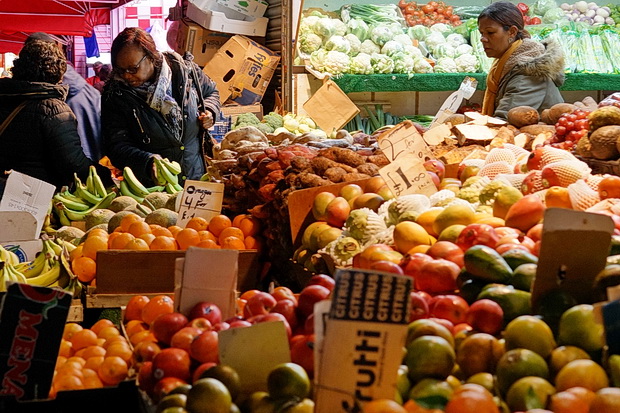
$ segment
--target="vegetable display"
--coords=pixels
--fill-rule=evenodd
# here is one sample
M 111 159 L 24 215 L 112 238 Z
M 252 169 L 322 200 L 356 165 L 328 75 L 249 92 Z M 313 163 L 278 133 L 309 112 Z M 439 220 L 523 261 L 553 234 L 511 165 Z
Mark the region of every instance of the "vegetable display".
M 446 5 L 446 3 L 442 2 L 431 1 L 426 4 L 418 4 L 414 1 L 408 2 L 404 0 L 400 0 L 398 4 L 404 16 L 408 26 L 422 25 L 426 26 L 430 26 L 436 23 L 441 23 L 450 24 L 456 26 L 462 24 L 461 19 L 454 11 L 453 6 Z

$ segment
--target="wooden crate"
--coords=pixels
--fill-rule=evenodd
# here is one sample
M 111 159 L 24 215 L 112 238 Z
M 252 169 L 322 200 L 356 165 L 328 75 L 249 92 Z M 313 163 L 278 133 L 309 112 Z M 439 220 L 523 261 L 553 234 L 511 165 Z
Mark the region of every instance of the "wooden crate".
M 71 304 L 67 318 L 67 322 L 82 322 L 84 319 L 84 306 L 81 299 L 73 299 Z

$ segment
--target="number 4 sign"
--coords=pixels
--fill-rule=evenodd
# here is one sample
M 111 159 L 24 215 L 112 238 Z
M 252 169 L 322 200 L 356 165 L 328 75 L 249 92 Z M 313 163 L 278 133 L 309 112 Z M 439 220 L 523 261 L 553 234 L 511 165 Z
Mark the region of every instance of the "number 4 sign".
M 437 192 L 436 186 L 425 169 L 422 162 L 413 154 L 408 154 L 402 156 L 380 169 L 379 173 L 393 193 L 397 196 L 411 194 L 423 194 L 429 196 Z

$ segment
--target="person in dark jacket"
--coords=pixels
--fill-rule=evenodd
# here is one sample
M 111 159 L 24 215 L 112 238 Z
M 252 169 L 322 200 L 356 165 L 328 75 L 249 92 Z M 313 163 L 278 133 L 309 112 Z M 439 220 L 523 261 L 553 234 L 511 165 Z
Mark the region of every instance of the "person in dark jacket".
M 478 27 L 481 34 L 481 42 L 487 56 L 495 59 L 487 77 L 482 113 L 486 115 L 506 118 L 509 109 L 519 106 L 529 106 L 541 111 L 564 101 L 558 88 L 564 83 L 564 56 L 560 45 L 551 39 L 541 42 L 533 40 L 524 28 L 523 16 L 517 6 L 509 2 L 502 1 L 493 3 L 482 11 L 478 18 Z
M 69 91 L 66 102 L 75 114 L 78 122 L 78 131 L 81 141 L 82 148 L 87 157 L 96 162 L 100 160 L 102 156 L 101 131 L 101 98 L 100 93 L 92 86 L 68 63 L 62 83 L 69 86 Z M 38 32 L 30 35 L 25 43 L 34 40 L 41 40 L 53 43 L 58 44 L 53 37 L 43 32 Z
M 160 157 L 179 162 L 182 168 L 181 179 L 199 179 L 205 172 L 205 163 L 203 151 L 203 132 L 212 126 L 220 110 L 220 101 L 215 82 L 205 75 L 196 64 L 175 53 L 159 53 L 151 36 L 141 28 L 126 28 L 114 39 L 111 49 L 111 58 L 114 75 L 106 84 L 102 97 L 102 115 L 104 154 L 108 156 L 114 166 L 120 169 L 129 166 L 140 181 L 149 186 L 155 183 L 154 157 Z M 198 87 L 204 100 L 199 102 Z M 201 112 L 203 106 L 206 110 Z
M 0 137 L 0 172 L 14 170 L 53 184 L 59 189 L 64 185 L 71 185 L 74 172 L 84 181 L 88 176 L 89 167 L 95 163 L 86 157 L 80 143 L 75 116 L 65 101 L 69 87 L 59 84 L 67 68 L 65 56 L 57 46 L 46 41 L 32 40 L 23 47 L 12 68 L 13 77 L 0 79 L 0 124 L 23 102 L 26 103 L 8 125 Z M 104 182 L 112 183 L 109 170 L 97 164 L 98 171 Z

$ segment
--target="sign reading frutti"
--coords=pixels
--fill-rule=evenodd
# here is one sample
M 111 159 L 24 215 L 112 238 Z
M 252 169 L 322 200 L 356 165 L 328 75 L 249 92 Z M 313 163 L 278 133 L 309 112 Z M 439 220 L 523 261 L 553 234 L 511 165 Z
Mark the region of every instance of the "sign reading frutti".
M 325 327 L 325 334 L 320 351 L 320 372 L 316 384 L 316 413 L 335 413 L 356 411 L 356 407 L 364 402 L 379 398 L 392 398 L 396 390 L 397 371 L 401 361 L 401 353 L 393 350 L 403 347 L 405 340 L 410 307 L 409 295 L 412 288 L 412 279 L 400 275 L 364 270 L 353 269 L 349 270 L 338 270 L 329 315 Z
M 179 211 L 179 216 L 177 225 L 184 227 L 189 220 L 194 217 L 203 217 L 208 221 L 215 216 L 220 214 L 223 201 L 224 189 L 224 184 L 190 180 L 186 180 L 184 190 L 181 200 Z

